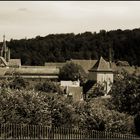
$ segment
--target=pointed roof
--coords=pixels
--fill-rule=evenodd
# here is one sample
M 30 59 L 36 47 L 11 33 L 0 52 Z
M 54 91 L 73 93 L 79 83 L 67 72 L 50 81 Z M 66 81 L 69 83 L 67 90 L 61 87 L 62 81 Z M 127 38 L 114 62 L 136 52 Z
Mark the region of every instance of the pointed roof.
M 100 57 L 100 58 L 96 63 L 89 71 L 100 71 L 105 72 L 103 71 L 107 72 L 106 71 L 112 72 L 112 70 L 110 66 L 110 63 L 104 60 L 103 57 Z
M 7 49 L 5 38 L 5 35 L 3 35 L 3 49 L 6 53 Z
M 0 55 L 0 67 L 3 66 L 1 67 L 7 66 L 7 64 L 6 60 L 2 57 Z
M 79 59 L 72 59 L 69 61 L 66 62 L 71 62 L 79 65 L 83 68 L 86 73 L 88 73 L 88 72 L 92 67 L 92 66 L 96 64 L 97 60 L 93 60 Z

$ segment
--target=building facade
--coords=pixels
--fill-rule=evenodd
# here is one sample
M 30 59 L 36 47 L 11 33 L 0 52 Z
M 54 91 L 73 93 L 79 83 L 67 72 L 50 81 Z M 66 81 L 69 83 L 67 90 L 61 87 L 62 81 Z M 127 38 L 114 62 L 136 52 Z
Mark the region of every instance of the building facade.
M 91 80 L 95 81 L 95 82 L 100 84 L 104 86 L 104 89 L 106 93 L 107 94 L 110 90 L 113 83 L 114 78 L 113 71 L 111 67 L 111 64 L 103 59 L 103 57 L 100 57 L 100 58 L 96 63 L 89 71 L 88 79 Z

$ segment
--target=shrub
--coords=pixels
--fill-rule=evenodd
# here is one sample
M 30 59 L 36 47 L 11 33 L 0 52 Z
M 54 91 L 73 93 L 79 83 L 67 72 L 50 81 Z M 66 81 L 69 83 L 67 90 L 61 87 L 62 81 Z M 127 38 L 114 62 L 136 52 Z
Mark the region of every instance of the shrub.
M 136 134 L 140 136 L 140 112 L 136 114 L 134 120 L 135 127 L 136 133 Z
M 13 75 L 13 77 L 5 79 L 0 81 L 0 86 L 3 88 L 20 89 L 24 89 L 28 87 L 29 86 L 29 82 L 28 82 L 18 74 L 14 74 L 16 75 Z
M 82 103 L 79 105 L 75 105 L 75 112 L 78 114 L 77 118 L 77 122 L 79 122 L 79 129 L 86 130 L 93 130 L 106 131 L 120 133 L 132 133 L 133 131 L 134 126 L 133 123 L 133 117 L 129 115 L 123 114 L 125 113 L 120 113 L 116 111 L 112 110 L 110 110 L 104 105 L 108 103 L 106 101 L 101 99 L 102 98 L 95 99 L 87 103 Z
M 133 133 L 134 126 L 134 122 L 132 121 L 134 121 L 133 117 L 127 114 L 121 113 L 117 111 L 108 109 L 107 104 L 109 104 L 109 103 L 108 99 L 106 99 L 99 97 L 100 98 L 96 98 L 90 101 L 89 103 L 91 107 L 91 112 L 93 115 L 94 116 L 98 117 L 98 119 L 103 121 L 105 126 L 105 130 L 107 131 L 121 133 Z
M 40 93 L 34 91 L 20 90 L 5 89 L 1 89 L 0 94 L 0 98 L 1 102 L 0 103 L 0 122 L 3 123 L 10 123 L 23 124 L 21 123 L 30 124 L 41 124 L 50 126 L 51 124 L 51 120 L 48 102 L 46 99 L 46 95 L 44 95 Z
M 112 97 L 111 100 L 110 104 L 113 104 L 114 108 L 115 109 L 119 111 L 120 112 L 128 113 L 129 114 L 133 115 L 138 114 L 136 113 L 140 111 L 140 106 L 139 102 L 140 98 L 140 77 L 134 76 L 136 75 L 131 75 L 125 74 L 121 80 L 118 80 L 113 84 L 112 89 L 110 93 L 111 97 Z
M 92 130 L 97 130 L 102 131 L 106 128 L 104 128 L 104 124 L 103 120 L 98 118 L 98 116 L 97 116 L 94 114 L 93 114 L 90 104 L 87 102 L 78 102 L 74 105 L 75 111 L 76 120 L 75 125 L 77 125 L 78 128 L 85 131 Z
M 60 80 L 64 80 L 68 81 L 66 80 L 77 81 L 79 79 L 81 83 L 82 84 L 83 84 L 85 80 L 87 75 L 86 74 L 82 67 L 81 66 L 71 62 L 72 63 L 68 63 L 63 66 L 60 70 L 59 77 Z
M 19 76 L 18 76 L 14 77 L 14 78 L 9 84 L 10 88 L 17 89 L 22 89 L 27 88 L 28 84 L 29 84 L 26 80 Z
M 50 81 L 45 81 L 47 82 L 40 83 L 35 86 L 35 89 L 39 91 L 47 92 L 50 93 L 48 92 L 53 93 L 57 93 L 55 92 L 59 93 L 63 93 L 62 92 L 59 86 L 59 85 L 56 84 Z

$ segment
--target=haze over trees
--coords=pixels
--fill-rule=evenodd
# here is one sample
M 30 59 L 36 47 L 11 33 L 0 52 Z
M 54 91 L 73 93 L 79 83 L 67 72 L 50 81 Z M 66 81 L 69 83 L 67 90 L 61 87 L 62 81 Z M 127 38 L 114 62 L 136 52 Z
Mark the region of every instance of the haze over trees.
M 139 52 L 140 44 L 140 29 L 127 30 L 123 30 L 117 29 L 119 30 L 115 30 L 109 31 L 102 30 L 98 33 L 94 32 L 87 32 L 79 34 L 68 33 L 66 34 L 51 34 L 44 37 L 38 36 L 34 38 L 30 39 L 26 39 L 16 40 L 11 39 L 7 44 L 11 49 L 11 57 L 14 58 L 21 58 L 22 64 L 25 65 L 44 65 L 45 62 L 63 62 L 72 58 L 75 59 L 98 59 L 101 55 L 106 59 L 108 59 L 108 53 L 110 45 L 113 49 L 113 59 L 116 60 L 124 60 L 128 61 L 131 65 L 136 65 L 140 66 L 140 50 Z

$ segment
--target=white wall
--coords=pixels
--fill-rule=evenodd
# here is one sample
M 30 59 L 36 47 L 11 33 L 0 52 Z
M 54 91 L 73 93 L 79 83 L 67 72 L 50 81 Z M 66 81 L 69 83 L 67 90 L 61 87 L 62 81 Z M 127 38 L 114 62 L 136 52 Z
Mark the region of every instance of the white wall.
M 107 92 L 107 94 L 110 90 L 112 85 L 111 85 L 113 82 L 113 73 L 104 72 L 103 74 L 103 72 L 101 73 L 98 72 L 97 75 L 97 83 L 100 83 L 105 85 L 106 86 L 105 89 Z
M 80 81 L 61 81 L 60 84 L 60 86 L 69 87 L 80 87 Z

